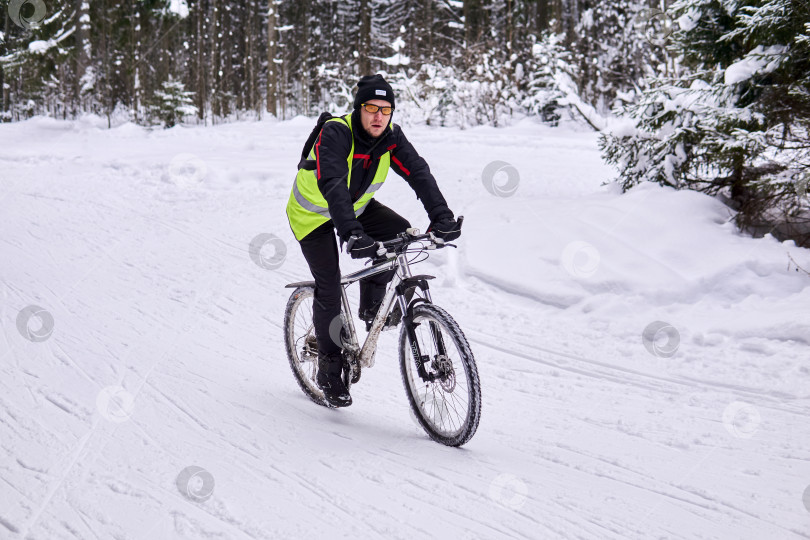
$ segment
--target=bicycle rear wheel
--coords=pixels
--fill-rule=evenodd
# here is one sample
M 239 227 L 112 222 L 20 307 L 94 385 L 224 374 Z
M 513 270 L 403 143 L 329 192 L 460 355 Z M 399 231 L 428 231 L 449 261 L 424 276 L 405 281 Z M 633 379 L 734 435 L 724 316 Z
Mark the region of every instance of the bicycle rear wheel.
M 318 404 L 327 407 L 331 407 L 316 382 L 318 367 L 317 343 L 315 337 L 312 314 L 312 307 L 314 300 L 314 289 L 310 287 L 299 287 L 293 292 L 288 301 L 285 312 L 284 325 L 285 344 L 289 362 L 295 378 L 302 391 L 313 401 Z
M 481 395 L 479 378 L 473 354 L 465 337 L 459 326 L 446 311 L 432 304 L 420 303 L 413 307 L 414 334 L 426 373 L 432 380 L 425 380 L 420 376 L 412 351 L 412 345 L 405 325 L 401 328 L 399 342 L 400 365 L 403 382 L 412 409 L 421 426 L 434 441 L 450 446 L 460 446 L 469 441 L 476 432 L 481 414 Z

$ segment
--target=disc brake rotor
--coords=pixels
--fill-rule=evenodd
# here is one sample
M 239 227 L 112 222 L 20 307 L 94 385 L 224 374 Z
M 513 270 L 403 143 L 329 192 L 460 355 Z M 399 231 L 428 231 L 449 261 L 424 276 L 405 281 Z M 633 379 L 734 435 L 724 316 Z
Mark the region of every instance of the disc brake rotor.
M 443 355 L 438 355 L 434 360 L 431 367 L 439 374 L 438 381 L 440 385 L 445 392 L 450 393 L 454 391 L 456 384 L 456 379 L 452 361 Z

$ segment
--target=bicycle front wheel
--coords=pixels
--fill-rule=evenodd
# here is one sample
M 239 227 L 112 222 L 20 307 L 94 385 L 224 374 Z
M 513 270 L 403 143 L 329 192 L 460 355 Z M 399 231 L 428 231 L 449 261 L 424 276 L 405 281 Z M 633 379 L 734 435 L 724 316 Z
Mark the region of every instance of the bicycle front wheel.
M 420 303 L 413 307 L 414 332 L 426 378 L 420 375 L 406 327 L 403 325 L 400 332 L 399 347 L 401 373 L 410 405 L 420 425 L 433 440 L 449 446 L 460 446 L 469 441 L 476 432 L 481 414 L 481 395 L 479 378 L 473 354 L 465 337 L 459 326 L 446 311 L 432 304 Z

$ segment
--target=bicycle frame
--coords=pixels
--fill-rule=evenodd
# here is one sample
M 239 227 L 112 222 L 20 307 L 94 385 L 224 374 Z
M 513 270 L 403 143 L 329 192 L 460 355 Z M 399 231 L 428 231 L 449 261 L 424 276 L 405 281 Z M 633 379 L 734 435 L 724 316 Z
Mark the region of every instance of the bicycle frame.
M 398 301 L 403 318 L 403 323 L 406 324 L 407 306 L 404 295 L 397 293 L 397 289 L 402 282 L 413 277 L 405 254 L 399 254 L 393 258 L 365 269 L 344 276 L 341 280 L 341 293 L 343 308 L 350 335 L 350 342 L 346 348 L 358 359 L 362 367 L 372 367 L 374 363 L 374 355 L 379 337 L 395 301 Z M 351 309 L 346 292 L 346 287 L 359 280 L 386 272 L 392 269 L 397 270 L 388 285 L 380 307 L 372 323 L 368 334 L 362 346 L 358 343 L 356 330 L 353 319 L 350 315 Z M 432 303 L 432 298 L 429 290 L 426 286 L 423 290 L 427 301 Z M 418 344 L 414 354 L 419 358 Z
M 361 367 L 372 367 L 379 336 L 384 328 L 395 301 L 399 303 L 404 328 L 411 346 L 411 352 L 419 375 L 423 380 L 433 382 L 437 376 L 433 373 L 428 374 L 424 365 L 430 358 L 421 354 L 415 330 L 418 325 L 414 323 L 408 305 L 420 301 L 432 304 L 432 299 L 427 281 L 435 276 L 422 275 L 412 276 L 406 250 L 401 248 L 413 242 L 429 241 L 430 245 L 422 249 L 432 250 L 446 245 L 455 246 L 436 239 L 432 232 L 420 236 L 418 229 L 408 229 L 405 233 L 400 234 L 397 239 L 381 242 L 379 254 L 386 253 L 387 259 L 372 266 L 341 277 L 341 301 L 344 322 L 349 335 L 347 340 L 341 337 L 342 347 L 351 357 L 351 364 Z M 354 282 L 392 270 L 396 270 L 387 287 L 379 309 L 369 328 L 368 334 L 362 346 L 359 343 L 346 288 Z M 438 326 L 431 320 L 430 325 L 433 341 L 436 347 L 435 363 L 447 355 L 443 338 Z M 418 286 L 424 296 L 414 301 L 407 299 L 407 291 Z M 314 287 L 314 282 L 287 283 L 286 287 Z M 460 228 L 463 216 L 459 216 L 457 223 Z

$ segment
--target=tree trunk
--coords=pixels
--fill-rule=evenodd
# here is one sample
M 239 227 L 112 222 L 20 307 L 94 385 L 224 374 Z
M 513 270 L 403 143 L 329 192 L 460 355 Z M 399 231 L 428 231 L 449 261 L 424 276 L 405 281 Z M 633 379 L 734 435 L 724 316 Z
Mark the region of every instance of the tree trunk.
M 563 4 L 564 0 L 551 0 L 553 3 L 552 10 L 554 22 L 553 29 L 554 33 L 559 34 L 564 31 L 563 20 L 563 13 L 564 15 Z
M 506 0 L 506 32 L 507 46 L 510 52 L 514 45 L 514 16 L 515 0 Z
M 89 35 L 90 31 L 89 12 L 89 4 L 87 0 L 76 0 L 76 19 L 75 23 L 76 27 L 76 49 L 74 72 L 74 83 L 72 100 L 73 116 L 77 114 L 78 110 L 82 109 L 81 82 L 90 64 L 90 44 Z
M 205 116 L 206 84 L 204 59 L 204 55 L 205 39 L 204 41 L 205 30 L 204 21 L 205 17 L 204 2 L 201 1 L 197 3 L 196 24 L 196 66 L 197 70 L 196 85 L 196 98 L 198 110 L 198 116 L 199 120 L 204 120 Z
M 140 33 L 141 31 L 140 4 L 133 6 L 134 12 L 134 24 L 131 45 L 132 56 L 134 68 L 132 84 L 132 92 L 133 108 L 136 122 L 138 121 L 139 109 L 142 105 L 141 100 L 140 63 Z
M 358 62 L 358 67 L 361 76 L 367 75 L 371 74 L 370 56 L 371 44 L 371 0 L 360 0 L 360 25 L 358 51 L 359 55 Z
M 255 20 L 254 20 L 256 8 L 255 0 L 250 0 L 247 7 L 248 11 L 247 40 L 247 59 L 248 73 L 249 95 L 249 103 L 247 108 L 253 111 L 258 111 L 258 96 L 256 80 L 256 61 L 254 32 Z
M 268 39 L 267 62 L 268 62 L 267 85 L 267 103 L 266 108 L 267 112 L 275 117 L 278 117 L 277 102 L 277 95 L 278 75 L 277 66 L 275 62 L 277 46 L 276 36 L 277 14 L 277 7 L 274 0 L 269 0 L 269 7 L 267 33 Z
M 542 35 L 542 33 L 548 30 L 549 24 L 549 16 L 550 12 L 549 7 L 550 0 L 537 0 L 537 3 L 535 17 L 535 31 L 538 38 Z
M 424 0 L 425 8 L 424 8 L 426 31 L 426 43 L 430 61 L 432 62 L 434 58 L 434 50 L 433 46 L 434 42 L 433 37 L 433 4 L 434 0 Z
M 215 42 L 212 53 L 213 57 L 212 62 L 213 86 L 211 94 L 212 118 L 223 117 L 221 98 L 222 92 L 222 64 L 221 60 L 222 50 L 221 44 L 223 35 L 222 28 L 222 17 L 219 0 L 213 0 L 213 34 Z
M 1 107 L 0 112 L 4 113 L 9 111 L 10 103 L 10 93 L 5 84 L 5 69 L 0 62 L 0 105 Z M 4 25 L 3 29 L 4 40 L 0 44 L 0 55 L 3 55 L 7 54 L 9 49 L 8 44 L 10 39 L 9 34 L 9 27 L 10 19 L 4 11 L 3 14 Z
M 464 0 L 463 5 L 463 11 L 465 22 L 465 37 L 467 49 L 479 42 L 481 37 L 483 13 L 482 8 L 482 0 Z

